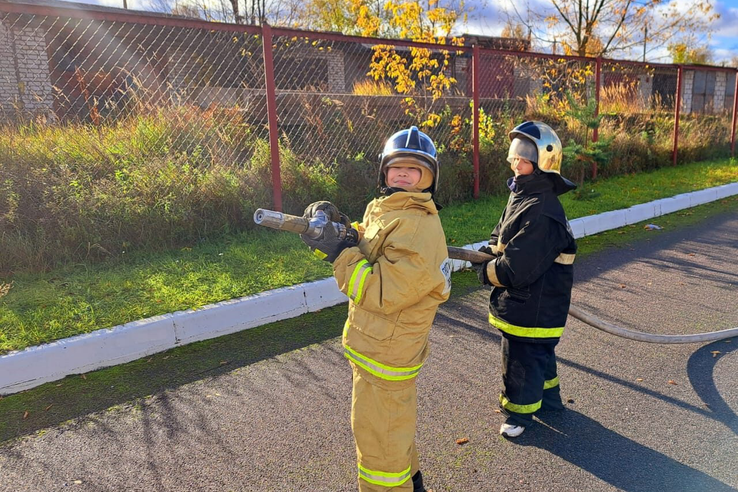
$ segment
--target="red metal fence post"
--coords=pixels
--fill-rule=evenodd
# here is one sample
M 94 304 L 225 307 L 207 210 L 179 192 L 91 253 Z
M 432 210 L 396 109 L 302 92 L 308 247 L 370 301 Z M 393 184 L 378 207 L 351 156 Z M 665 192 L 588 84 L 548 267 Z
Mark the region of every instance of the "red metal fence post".
M 678 67 L 676 96 L 675 103 L 675 115 L 674 132 L 673 141 L 672 162 L 675 167 L 677 163 L 679 125 L 681 101 L 682 84 L 683 74 L 683 68 L 680 64 Z
M 602 58 L 597 56 L 595 70 L 595 106 L 594 117 L 597 118 L 599 114 L 600 97 L 601 75 L 601 70 Z M 593 129 L 592 142 L 595 143 L 598 141 L 598 136 L 599 124 Z M 592 180 L 596 179 L 597 175 L 597 164 L 594 160 L 592 163 Z
M 264 23 L 262 27 L 263 56 L 264 64 L 267 105 L 269 136 L 271 155 L 271 165 L 273 192 L 273 209 L 277 211 L 282 211 L 282 198 L 278 133 L 278 124 L 276 102 L 276 94 L 272 46 L 272 37 L 271 28 L 268 24 Z
M 735 125 L 737 120 L 736 113 L 738 113 L 738 70 L 736 70 L 735 77 L 735 88 L 733 91 L 733 127 L 730 133 L 730 153 L 731 157 L 735 157 Z
M 473 163 L 474 183 L 473 196 L 476 200 L 479 196 L 480 182 L 480 170 L 479 127 L 479 75 L 481 67 L 480 64 L 480 53 L 478 44 L 473 45 L 472 70 L 472 87 L 473 109 L 473 126 L 472 130 L 473 148 Z
M 599 114 L 600 97 L 601 75 L 601 70 L 602 58 L 598 56 L 596 60 L 595 73 L 595 102 L 596 102 L 594 115 L 596 119 Z M 598 127 L 595 127 L 593 131 L 592 142 L 594 143 L 598 141 Z

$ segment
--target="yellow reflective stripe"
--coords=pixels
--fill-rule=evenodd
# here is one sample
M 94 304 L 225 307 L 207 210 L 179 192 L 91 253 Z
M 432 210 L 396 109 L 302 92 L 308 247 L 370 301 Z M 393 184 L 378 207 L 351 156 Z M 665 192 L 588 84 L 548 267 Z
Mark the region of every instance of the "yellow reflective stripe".
M 565 265 L 570 265 L 574 262 L 576 254 L 569 254 L 561 253 L 553 262 Z
M 496 261 L 491 261 L 487 263 L 486 271 L 488 279 L 492 285 L 499 287 L 505 287 L 499 280 L 496 274 Z
M 494 317 L 490 312 L 489 317 L 489 323 L 502 331 L 509 334 L 521 337 L 530 338 L 548 338 L 561 337 L 565 327 L 546 328 L 536 327 L 524 327 L 516 326 Z
M 410 477 L 411 466 L 401 472 L 394 473 L 371 470 L 367 469 L 360 464 L 358 465 L 359 473 L 359 478 L 373 484 L 388 487 L 394 487 L 404 484 Z
M 372 265 L 370 265 L 366 259 L 362 259 L 356 266 L 350 278 L 349 285 L 350 291 L 349 298 L 354 301 L 354 303 L 358 304 L 363 293 L 363 288 L 366 277 L 372 270 Z M 357 276 L 361 276 L 360 277 L 357 283 Z
M 502 395 L 499 396 L 501 406 L 512 412 L 524 414 L 528 414 L 533 413 L 540 409 L 542 404 L 542 400 L 535 403 L 526 405 L 520 405 L 512 403 L 511 401 Z
M 544 381 L 544 384 L 543 389 L 545 390 L 553 388 L 559 385 L 559 380 L 558 376 L 554 378 L 549 380 Z
M 346 344 L 344 347 L 344 356 L 372 374 L 382 379 L 393 381 L 409 380 L 417 376 L 423 364 L 412 367 L 405 368 L 388 366 L 378 362 L 355 351 Z M 349 326 L 345 324 L 344 331 L 344 337 Z
M 322 260 L 327 257 L 327 254 L 317 249 L 316 248 L 313 252 L 313 255 L 317 257 L 318 259 Z

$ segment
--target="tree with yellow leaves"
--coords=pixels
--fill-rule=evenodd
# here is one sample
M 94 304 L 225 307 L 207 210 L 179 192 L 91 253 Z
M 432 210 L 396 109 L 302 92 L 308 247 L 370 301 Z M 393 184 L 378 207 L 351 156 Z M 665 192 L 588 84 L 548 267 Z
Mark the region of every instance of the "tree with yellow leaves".
M 666 46 L 687 32 L 708 34 L 713 20 L 720 16 L 714 10 L 711 0 L 697 0 L 686 2 L 665 2 L 661 0 L 592 0 L 585 2 L 578 0 L 550 0 L 552 8 L 548 11 L 535 11 L 525 12 L 515 9 L 518 18 L 541 39 L 555 46 L 559 46 L 565 55 L 590 56 L 646 57 L 648 53 Z M 547 32 L 542 33 L 540 27 L 548 26 Z
M 672 62 L 676 64 L 709 64 L 712 60 L 712 54 L 708 45 L 701 45 L 696 43 L 694 39 L 689 39 L 684 41 L 669 44 L 668 50 L 672 58 Z
M 436 126 L 441 120 L 440 112 L 433 109 L 433 103 L 451 90 L 457 81 L 451 75 L 451 51 L 443 46 L 459 46 L 463 44 L 463 39 L 452 37 L 452 33 L 458 21 L 465 18 L 463 1 L 455 5 L 443 5 L 440 0 L 387 0 L 382 11 L 374 10 L 362 0 L 350 0 L 357 15 L 357 24 L 363 36 L 374 37 L 394 37 L 424 43 L 439 45 L 439 50 L 417 47 L 398 47 L 394 45 L 375 45 L 369 75 L 376 81 L 390 81 L 397 92 L 407 96 L 403 101 L 405 112 L 414 119 L 418 126 L 428 128 Z

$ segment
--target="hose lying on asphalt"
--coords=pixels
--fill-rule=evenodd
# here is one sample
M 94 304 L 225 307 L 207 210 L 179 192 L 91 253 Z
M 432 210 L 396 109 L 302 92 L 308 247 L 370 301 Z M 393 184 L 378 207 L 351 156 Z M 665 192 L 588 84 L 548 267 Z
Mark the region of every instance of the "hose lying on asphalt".
M 603 320 L 590 313 L 571 304 L 569 314 L 575 318 L 593 327 L 608 333 L 614 335 L 632 340 L 650 343 L 664 344 L 702 343 L 726 339 L 738 336 L 738 327 L 714 332 L 693 334 L 673 335 L 652 334 L 626 329 Z M 492 256 L 479 251 L 448 246 L 449 258 L 479 263 L 492 258 Z

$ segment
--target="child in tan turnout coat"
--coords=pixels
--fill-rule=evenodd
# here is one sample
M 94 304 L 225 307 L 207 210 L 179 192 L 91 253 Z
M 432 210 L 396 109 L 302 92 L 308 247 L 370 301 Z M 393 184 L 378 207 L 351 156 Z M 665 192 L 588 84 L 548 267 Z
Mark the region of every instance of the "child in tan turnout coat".
M 428 335 L 439 305 L 449 298 L 451 265 L 447 257 L 446 241 L 433 197 L 438 185 L 439 168 L 435 146 L 429 137 L 414 127 L 390 136 L 381 155 L 379 182 L 382 195 L 367 205 L 362 222 L 354 225 L 362 237 L 358 244 L 353 244 L 329 223 L 318 240 L 303 236 L 303 240 L 317 255 L 333 264 L 334 275 L 341 291 L 349 297 L 349 308 L 342 339 L 345 357 L 349 359 L 353 373 L 353 387 L 351 421 L 358 459 L 358 482 L 360 491 L 425 491 L 415 443 L 416 419 L 416 378 L 428 356 Z M 348 220 L 329 202 L 317 202 L 306 208 L 305 217 L 312 217 L 320 209 L 332 220 L 348 224 Z

